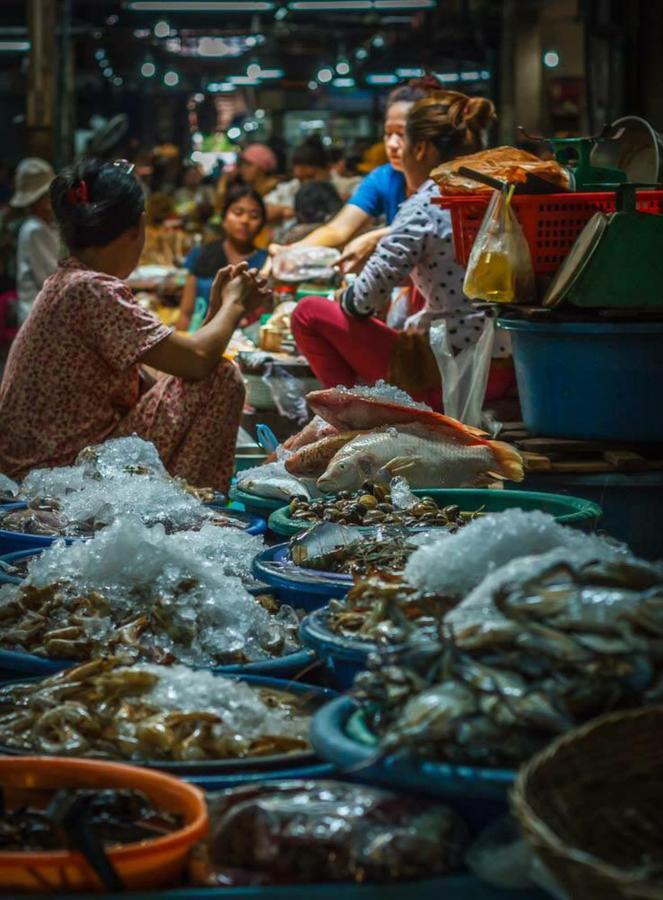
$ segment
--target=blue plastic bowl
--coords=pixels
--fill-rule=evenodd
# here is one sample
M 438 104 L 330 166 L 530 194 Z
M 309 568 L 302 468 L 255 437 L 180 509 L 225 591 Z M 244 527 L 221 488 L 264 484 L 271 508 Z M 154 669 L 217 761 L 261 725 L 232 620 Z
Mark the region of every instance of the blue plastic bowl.
M 593 440 L 663 441 L 663 417 L 660 413 L 660 386 L 663 382 L 663 323 L 541 322 L 500 319 L 498 325 L 511 333 L 516 374 L 524 421 L 529 431 L 535 434 Z
M 41 535 L 27 534 L 4 529 L 0 529 L 0 555 L 26 550 L 43 549 L 51 545 L 59 537 Z M 0 505 L 0 517 L 5 513 L 13 509 L 23 509 L 27 507 L 27 503 L 20 501 Z M 66 543 L 71 543 L 82 538 L 69 537 L 65 538 Z
M 303 620 L 300 627 L 300 636 L 303 644 L 313 650 L 318 658 L 322 659 L 334 685 L 343 691 L 350 689 L 358 672 L 365 670 L 368 654 L 375 650 L 375 644 L 341 637 L 330 631 L 327 625 L 328 608 L 324 607 L 312 613 Z
M 290 548 L 288 544 L 279 544 L 265 550 L 254 559 L 253 572 L 257 579 L 278 591 L 280 600 L 296 607 L 311 612 L 323 606 L 331 599 L 343 597 L 353 584 L 352 576 L 318 572 L 297 567 L 290 563 Z
M 299 770 L 307 771 L 312 766 L 318 767 L 321 761 L 312 750 L 290 754 L 278 754 L 262 757 L 258 756 L 238 759 L 169 761 L 154 760 L 132 761 L 132 764 L 158 769 L 189 780 L 196 779 L 198 783 L 218 778 L 222 779 L 233 778 L 237 787 L 243 784 L 243 776 L 248 775 L 251 782 L 260 781 L 270 773 L 288 774 L 291 778 Z M 236 681 L 242 681 L 254 686 L 279 691 L 303 698 L 310 698 L 320 704 L 326 703 L 337 697 L 337 693 L 326 688 L 302 684 L 282 679 L 252 675 L 240 675 L 214 672 L 214 674 Z M 32 677 L 7 681 L 3 687 L 39 681 L 41 679 Z M 2 752 L 8 755 L 28 755 L 3 747 Z M 3 739 L 0 735 L 0 746 Z
M 315 660 L 315 654 L 310 649 L 303 649 L 282 657 L 240 665 L 239 664 L 215 667 L 210 671 L 220 674 L 254 675 L 277 678 L 294 678 L 307 670 Z M 46 676 L 76 665 L 81 661 L 48 659 L 24 652 L 0 649 L 0 682 L 14 678 L 18 675 L 33 676 Z M 0 563 L 14 564 L 42 553 L 42 549 L 25 550 L 0 557 Z M 0 584 L 7 583 L 19 584 L 23 578 L 5 574 L 0 566 Z M 262 593 L 262 589 L 249 589 L 252 594 Z
M 379 757 L 375 742 L 358 714 L 359 706 L 352 698 L 340 697 L 320 709 L 314 716 L 311 731 L 311 742 L 320 757 L 336 765 L 341 775 L 347 771 L 364 782 L 380 784 L 390 788 L 414 791 L 449 801 L 472 828 L 479 829 L 508 811 L 508 793 L 516 778 L 516 770 L 492 769 L 417 760 L 407 757 Z

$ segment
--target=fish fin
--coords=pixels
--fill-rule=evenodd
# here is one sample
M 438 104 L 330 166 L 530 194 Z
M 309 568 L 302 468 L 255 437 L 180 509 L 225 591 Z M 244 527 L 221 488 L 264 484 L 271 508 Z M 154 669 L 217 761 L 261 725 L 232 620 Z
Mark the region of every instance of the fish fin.
M 421 461 L 419 457 L 410 457 L 398 456 L 393 458 L 383 465 L 380 471 L 392 475 L 396 475 L 408 471 L 417 465 Z
M 498 441 L 488 441 L 487 443 L 490 448 L 498 464 L 497 469 L 497 473 L 507 479 L 518 482 L 523 481 L 524 477 L 524 466 L 522 457 L 516 448 L 504 442 Z

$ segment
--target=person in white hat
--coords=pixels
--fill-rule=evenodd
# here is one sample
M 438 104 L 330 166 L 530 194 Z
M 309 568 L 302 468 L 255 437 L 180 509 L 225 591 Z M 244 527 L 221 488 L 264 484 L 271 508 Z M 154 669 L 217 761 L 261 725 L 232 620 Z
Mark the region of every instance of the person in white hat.
M 19 326 L 23 323 L 30 313 L 35 299 L 45 281 L 57 268 L 59 245 L 58 232 L 52 227 L 53 215 L 48 192 L 55 173 L 48 162 L 39 158 L 26 158 L 18 165 L 15 176 L 15 191 L 10 201 L 10 207 L 25 210 L 27 216 L 19 232 L 17 250 L 17 285 Z

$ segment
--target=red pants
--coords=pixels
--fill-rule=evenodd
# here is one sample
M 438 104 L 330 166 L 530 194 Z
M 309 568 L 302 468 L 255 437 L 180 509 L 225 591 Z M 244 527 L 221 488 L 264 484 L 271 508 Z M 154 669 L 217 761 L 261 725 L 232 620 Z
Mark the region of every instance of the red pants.
M 351 387 L 360 382 L 371 383 L 387 378 L 399 333 L 376 318 L 358 319 L 346 315 L 338 304 L 321 297 L 306 297 L 299 302 L 292 316 L 292 331 L 299 350 L 306 358 L 315 375 L 325 388 L 340 385 Z M 499 360 L 491 365 L 485 400 L 501 399 L 515 383 L 512 368 Z M 414 400 L 426 402 L 437 409 L 441 409 L 441 392 L 437 390 L 415 395 Z

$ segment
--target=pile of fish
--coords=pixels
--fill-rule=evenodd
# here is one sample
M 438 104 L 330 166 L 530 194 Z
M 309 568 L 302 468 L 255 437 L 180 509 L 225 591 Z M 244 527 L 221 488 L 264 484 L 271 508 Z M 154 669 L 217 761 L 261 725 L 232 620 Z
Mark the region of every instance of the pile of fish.
M 394 475 L 404 475 L 412 487 L 458 487 L 488 483 L 495 478 L 521 481 L 524 476 L 522 459 L 516 449 L 502 442 L 487 440 L 484 433 L 412 400 L 405 392 L 379 381 L 374 387 L 336 388 L 309 393 L 306 400 L 316 416 L 300 433 L 284 443 L 276 461 L 267 464 L 279 467 L 272 473 L 281 479 L 280 495 L 285 501 L 295 496 L 310 500 L 312 482 L 323 493 L 336 494 L 340 491 L 356 491 L 367 480 L 388 482 Z M 270 479 L 253 470 L 239 481 L 239 486 L 250 493 L 262 494 Z M 288 480 L 289 474 L 298 484 Z
M 123 665 L 122 660 L 96 660 L 35 683 L 10 685 L 0 688 L 0 742 L 11 751 L 129 760 L 188 761 L 252 757 L 308 750 L 311 701 L 180 666 L 166 667 L 148 664 Z
M 445 616 L 442 641 L 412 644 L 371 657 L 368 671 L 359 675 L 354 685 L 358 696 L 368 701 L 367 712 L 384 752 L 407 751 L 425 758 L 485 766 L 515 765 L 531 756 L 554 736 L 603 713 L 663 700 L 663 569 L 630 557 L 618 559 L 610 546 L 603 555 L 582 546 L 575 550 L 563 547 L 536 555 L 516 558 L 488 576 L 465 599 Z
M 0 816 L 0 851 L 35 852 L 70 849 L 82 826 L 94 835 L 95 841 L 106 847 L 155 839 L 181 828 L 181 816 L 156 808 L 143 792 L 129 789 L 81 789 L 61 789 L 54 793 L 47 807 L 22 803 L 9 810 L 5 809 Z
M 254 556 L 264 546 L 260 538 L 207 525 L 199 531 L 168 535 L 160 524 L 149 528 L 133 518 L 115 522 L 90 540 L 67 545 L 59 541 L 29 562 L 27 578 L 20 584 L 0 587 L 0 646 L 57 659 L 86 660 L 109 653 L 125 654 L 129 659 L 206 666 L 242 663 L 284 655 L 299 649 L 298 617 L 290 607 L 265 608 L 244 588 L 241 578 L 248 578 Z
M 209 807 L 210 827 L 207 852 L 194 868 L 195 882 L 208 886 L 251 885 L 335 882 L 380 882 L 439 876 L 459 868 L 468 836 L 466 826 L 451 809 L 441 804 L 397 795 L 381 789 L 336 781 L 292 781 L 248 786 L 223 792 L 212 800 Z
M 214 499 L 214 492 L 208 489 L 196 489 L 179 479 L 172 478 L 166 471 L 154 445 L 135 436 L 111 439 L 100 445 L 83 449 L 73 466 L 34 470 L 27 475 L 15 499 L 24 500 L 28 508 L 10 510 L 3 515 L 0 525 L 3 529 L 52 536 L 89 536 L 125 515 L 139 516 L 148 526 L 159 522 L 170 532 L 199 528 L 208 522 L 217 526 L 239 527 L 231 518 L 204 505 Z

